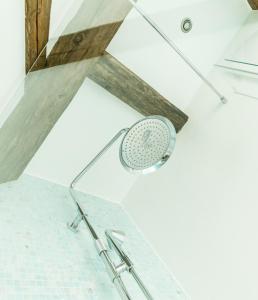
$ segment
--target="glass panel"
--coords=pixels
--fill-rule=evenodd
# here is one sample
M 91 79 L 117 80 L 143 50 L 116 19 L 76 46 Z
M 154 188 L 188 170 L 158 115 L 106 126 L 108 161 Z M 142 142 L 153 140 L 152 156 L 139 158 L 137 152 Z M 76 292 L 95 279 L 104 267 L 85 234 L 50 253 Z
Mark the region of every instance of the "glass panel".
M 180 98 L 180 87 L 176 85 L 171 92 L 171 80 L 178 80 L 178 75 L 173 71 L 175 54 L 164 40 L 137 11 L 133 10 L 130 2 L 125 0 L 86 0 L 75 6 L 55 32 L 51 32 L 51 38 L 39 57 L 27 75 L 16 96 L 12 98 L 2 113 L 0 144 L 9 145 L 1 150 L 0 159 L 1 164 L 0 179 L 5 182 L 19 177 L 32 158 L 35 160 L 39 149 L 60 118 L 75 98 L 80 92 L 88 100 L 91 90 L 95 88 L 97 97 L 115 100 L 120 100 L 133 108 L 132 119 L 137 120 L 144 114 L 161 114 L 174 119 L 176 129 L 180 130 L 187 120 L 187 116 L 173 104 L 184 108 L 188 99 Z M 95 250 L 93 242 L 85 232 L 86 238 L 70 240 L 66 226 L 60 227 L 62 233 L 58 234 L 55 230 L 48 235 L 49 225 L 41 227 L 37 223 L 35 227 L 37 244 L 32 241 L 32 249 L 39 257 L 35 265 L 43 267 L 41 277 L 37 280 L 38 270 L 32 270 L 34 257 L 23 256 L 24 260 L 18 265 L 21 269 L 27 267 L 26 280 L 35 280 L 34 290 L 19 291 L 19 287 L 15 286 L 13 294 L 31 297 L 39 294 L 39 285 L 44 284 L 42 295 L 51 299 L 83 299 L 120 299 L 104 269 L 99 256 Z M 123 229 L 128 233 L 129 240 L 124 247 L 142 280 L 156 299 L 186 299 L 186 295 L 178 285 L 120 207 L 91 196 L 79 195 L 83 198 L 85 211 L 89 211 L 90 217 L 102 237 L 107 226 Z M 77 209 L 66 202 L 62 205 L 63 198 L 71 200 L 67 193 L 67 188 L 57 188 L 37 180 L 24 178 L 20 181 L 18 186 L 14 185 L 12 189 L 16 195 L 25 189 L 22 199 L 38 197 L 36 202 L 30 201 L 28 208 L 24 213 L 26 228 L 36 220 L 29 215 L 43 203 L 45 195 L 50 202 L 58 204 L 53 210 L 58 213 L 66 208 L 67 217 L 71 217 L 70 211 Z M 143 299 L 143 295 L 136 283 L 141 280 L 134 280 L 128 271 L 122 277 L 133 299 Z M 98 126 L 92 125 L 90 129 L 96 137 L 101 136 L 108 125 L 95 110 Z M 65 172 L 64 160 L 59 160 L 61 165 L 52 164 L 45 166 L 53 172 Z M 73 137 L 71 131 L 64 145 L 57 155 L 56 162 Z M 8 191 L 8 186 L 4 186 L 0 192 L 6 200 L 12 198 Z M 120 186 L 118 177 L 106 184 L 108 189 L 111 184 Z M 63 268 L 55 282 L 51 276 L 57 272 L 58 266 Z M 107 172 L 103 172 L 103 187 L 110 176 Z M 21 271 L 7 278 L 11 283 L 16 276 L 21 276 Z M 42 210 L 44 216 L 45 208 L 38 208 L 36 215 L 39 222 L 43 222 L 37 212 Z M 176 60 L 177 67 L 184 66 L 184 62 Z M 111 104 L 111 109 L 104 112 L 113 118 Z M 21 278 L 16 279 L 17 285 L 24 284 Z M 62 265 L 62 255 L 69 260 Z M 55 250 L 58 245 L 62 248 L 60 252 Z M 15 195 L 14 200 L 19 201 L 20 197 Z M 120 259 L 113 255 L 118 264 Z M 88 249 L 83 256 L 84 248 Z M 47 278 L 48 271 L 52 275 Z M 62 202 L 55 202 L 57 198 Z
M 257 30 L 258 16 L 257 10 L 250 13 L 238 32 L 232 40 L 229 46 L 225 52 L 223 56 L 217 64 L 217 66 L 221 67 L 225 70 L 230 72 L 232 76 L 229 76 L 229 83 L 232 87 L 235 93 L 243 96 L 247 96 L 251 98 L 258 99 L 257 79 L 258 73 L 258 61 L 257 57 L 258 43 L 258 34 Z
M 254 66 L 254 67 L 258 66 L 257 52 L 258 50 L 258 33 L 257 29 L 258 15 L 255 11 L 249 17 L 242 28 L 238 33 L 228 52 L 227 52 L 225 56 L 225 60 L 229 62 L 235 62 L 240 64 Z

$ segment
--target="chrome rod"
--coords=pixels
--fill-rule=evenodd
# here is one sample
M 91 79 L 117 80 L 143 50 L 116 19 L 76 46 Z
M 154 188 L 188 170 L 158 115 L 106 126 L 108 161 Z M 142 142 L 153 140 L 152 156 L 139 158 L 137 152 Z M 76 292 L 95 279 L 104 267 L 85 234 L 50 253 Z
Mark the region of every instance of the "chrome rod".
M 128 293 L 124 284 L 120 276 L 118 277 L 114 280 L 114 283 L 121 297 L 121 299 L 126 300 L 132 300 L 132 299 Z
M 80 205 L 78 202 L 74 193 L 74 189 L 76 184 L 81 178 L 114 143 L 122 134 L 126 133 L 130 129 L 126 128 L 119 131 L 101 151 L 89 162 L 86 166 L 73 180 L 70 185 L 69 191 L 72 198 L 73 199 L 78 210 L 78 214 L 71 224 L 68 224 L 68 227 L 73 231 L 77 231 L 77 228 L 81 221 L 83 221 L 88 229 L 95 243 L 96 249 L 104 264 L 108 273 L 120 296 L 122 300 L 132 300 L 121 278 L 118 270 L 112 261 L 104 244 L 97 234 Z
M 120 136 L 129 130 L 128 128 L 121 129 L 110 141 L 93 159 L 86 165 L 86 166 L 73 180 L 70 185 L 71 188 L 75 187 L 74 186 L 79 180 L 99 159 L 114 143 Z
M 125 253 L 122 248 L 122 241 L 120 241 L 120 243 L 114 238 L 113 234 L 118 232 L 119 231 L 106 230 L 105 232 L 107 239 L 108 243 L 113 250 L 114 248 L 114 250 L 120 258 L 122 262 L 122 263 L 126 265 L 126 268 L 122 271 L 127 271 L 132 275 L 142 292 L 148 300 L 154 300 L 150 293 L 138 275 L 135 270 L 132 262 L 128 256 Z M 120 235 L 123 232 L 119 232 Z
M 79 204 L 78 205 L 78 201 L 76 204 L 77 204 L 78 209 L 80 213 L 80 216 L 82 216 L 82 220 L 84 221 L 92 236 L 94 240 L 98 240 L 99 238 L 96 232 L 86 216 L 83 212 Z M 78 214 L 77 218 L 79 216 Z
M 132 300 L 118 272 L 117 271 L 115 266 L 109 256 L 106 250 L 104 251 L 102 251 L 100 255 L 106 267 L 108 273 L 118 292 L 122 300 Z
M 129 0 L 130 2 L 136 10 L 149 24 L 171 47 L 181 58 L 206 84 L 220 99 L 223 104 L 227 104 L 227 100 L 225 96 L 221 94 L 218 90 L 201 72 L 183 53 L 177 46 L 163 31 L 142 9 L 138 6 L 134 0 Z
M 116 267 L 112 261 L 104 244 L 97 234 L 93 227 L 82 210 L 79 204 L 77 202 L 77 206 L 82 216 L 82 219 L 89 230 L 95 242 L 96 249 L 104 264 L 106 268 L 108 274 L 111 280 L 115 286 L 122 300 L 132 300 L 120 276 L 120 273 L 118 272 Z
M 68 227 L 73 231 L 77 231 L 77 229 L 81 221 L 84 219 L 85 222 L 88 223 L 88 221 L 85 215 L 84 215 L 76 198 L 74 191 L 76 183 L 84 176 L 86 172 L 90 170 L 90 169 L 103 155 L 115 142 L 121 135 L 125 133 L 129 130 L 128 128 L 124 128 L 117 133 L 103 149 L 91 160 L 71 182 L 69 189 L 70 194 L 76 205 L 78 209 L 78 214 L 71 224 L 68 224 Z M 96 234 L 90 224 L 88 224 L 88 227 L 93 237 L 96 238 Z
M 140 278 L 136 272 L 134 268 L 131 268 L 129 272 L 130 272 L 140 288 L 143 293 L 148 300 L 154 300 L 154 299 L 148 290 L 145 286 L 143 282 Z

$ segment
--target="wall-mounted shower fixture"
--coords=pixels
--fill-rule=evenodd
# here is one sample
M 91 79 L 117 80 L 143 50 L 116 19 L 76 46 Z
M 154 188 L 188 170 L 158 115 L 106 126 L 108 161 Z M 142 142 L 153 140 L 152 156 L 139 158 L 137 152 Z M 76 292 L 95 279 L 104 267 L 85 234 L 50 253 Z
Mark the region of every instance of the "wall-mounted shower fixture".
M 219 97 L 221 102 L 226 105 L 227 101 L 227 100 L 225 96 L 221 94 L 218 90 L 202 73 L 183 53 L 177 46 L 162 30 L 140 7 L 136 2 L 138 1 L 136 0 L 129 0 L 135 9 L 152 27 L 165 41 L 181 58 L 199 77 L 203 82 L 207 84 L 214 93 Z
M 95 230 L 89 221 L 87 216 L 83 211 L 76 198 L 74 189 L 76 184 L 82 177 L 119 138 L 124 134 L 120 147 L 119 154 L 121 163 L 129 172 L 136 172 L 144 174 L 157 170 L 168 160 L 172 153 L 175 146 L 176 138 L 176 131 L 172 123 L 167 119 L 161 116 L 150 116 L 139 121 L 131 127 L 120 130 L 110 141 L 86 166 L 74 179 L 70 185 L 70 193 L 75 203 L 78 210 L 78 214 L 71 224 L 67 225 L 72 231 L 76 232 L 81 221 L 84 221 L 94 241 L 98 253 L 105 265 L 108 273 L 123 300 L 132 300 L 121 278 L 121 274 L 125 272 L 129 272 L 135 280 L 147 300 L 153 300 L 153 298 L 137 274 L 131 261 L 122 248 L 122 244 L 124 237 L 124 233 L 116 230 L 106 231 L 106 235 L 110 250 L 107 249 L 104 243 L 98 236 Z M 115 251 L 121 260 L 120 264 L 116 265 L 110 257 L 109 252 L 111 249 Z
M 181 23 L 181 28 L 182 32 L 187 33 L 188 33 L 192 30 L 193 24 L 191 19 L 189 18 L 184 18 Z

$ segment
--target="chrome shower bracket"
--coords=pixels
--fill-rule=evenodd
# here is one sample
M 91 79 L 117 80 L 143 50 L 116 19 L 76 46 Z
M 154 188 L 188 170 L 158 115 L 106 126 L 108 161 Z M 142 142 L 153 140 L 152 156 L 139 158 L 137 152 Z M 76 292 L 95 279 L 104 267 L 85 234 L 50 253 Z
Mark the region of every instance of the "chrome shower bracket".
M 106 230 L 105 232 L 108 243 L 111 250 L 114 250 L 121 260 L 121 263 L 117 266 L 115 268 L 117 273 L 120 274 L 124 272 L 127 272 L 132 275 L 132 276 L 138 285 L 145 297 L 149 300 L 153 300 L 153 298 L 141 279 L 140 278 L 136 272 L 133 264 L 129 257 L 126 255 L 122 248 L 123 243 L 124 241 L 125 235 L 122 231 L 112 230 Z

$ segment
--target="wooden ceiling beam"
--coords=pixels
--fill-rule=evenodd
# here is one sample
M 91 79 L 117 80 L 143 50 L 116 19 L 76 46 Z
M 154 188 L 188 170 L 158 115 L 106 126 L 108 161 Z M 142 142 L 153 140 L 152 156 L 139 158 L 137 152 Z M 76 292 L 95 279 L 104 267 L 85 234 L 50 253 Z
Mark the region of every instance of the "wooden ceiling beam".
M 258 10 L 258 0 L 248 0 L 248 2 L 250 5 L 252 9 L 257 10 Z
M 100 85 L 121 100 L 137 111 L 144 115 L 159 114 L 165 116 L 172 121 L 175 126 L 177 131 L 180 131 L 189 118 L 180 110 L 138 76 L 109 54 L 105 50 L 123 22 L 114 22 L 66 35 L 60 37 L 52 49 L 46 60 L 45 68 L 63 65 L 88 59 L 97 58 L 95 67 L 87 74 L 93 81 Z M 36 65 L 32 70 L 42 69 L 42 66 Z
M 188 116 L 165 98 L 147 83 L 121 63 L 111 55 L 105 52 L 103 56 L 99 57 L 88 75 L 89 78 L 128 105 L 145 116 L 154 115 L 161 115 L 168 118 L 174 125 L 178 133 L 188 120 Z
M 35 72 L 29 72 L 25 81 L 25 91 L 23 96 L 13 111 L 0 129 L 0 183 L 18 179 L 24 170 L 62 114 L 75 96 L 96 60 L 95 58 L 87 60 L 64 64 L 51 68 L 45 69 L 45 63 L 36 68 L 42 70 Z M 68 26 L 72 27 L 85 22 L 85 15 L 90 21 L 88 27 L 90 28 L 106 19 L 114 19 L 114 23 L 122 21 L 131 9 L 127 0 L 87 0 L 82 6 Z M 26 42 L 27 48 L 26 62 L 34 63 L 33 58 L 36 52 L 35 39 L 37 26 L 32 24 L 32 19 L 36 22 L 35 14 L 37 14 L 36 6 L 32 6 L 32 0 L 28 0 L 26 4 L 26 31 Z M 96 14 L 95 10 L 89 12 L 88 7 L 90 1 L 90 5 L 102 8 L 102 15 Z M 109 41 L 114 37 L 111 34 Z M 32 49 L 28 48 L 32 43 Z M 33 38 L 27 35 L 33 35 Z
M 105 50 L 122 24 L 122 20 L 118 22 L 110 23 L 87 29 L 77 32 L 65 35 L 60 36 L 49 54 L 46 59 L 45 65 L 41 65 L 35 64 L 32 69 L 32 71 L 38 70 L 44 68 L 52 67 L 65 64 L 70 63 L 101 56 L 104 54 Z
M 0 130 L 0 183 L 18 179 L 23 172 L 30 161 L 44 141 L 62 114 L 68 106 L 78 91 L 87 75 L 93 62 L 92 60 L 87 60 L 77 63 L 73 63 L 29 73 L 26 79 L 24 95 L 3 125 Z
M 167 117 L 175 126 L 177 131 L 180 131 L 189 118 L 180 110 L 138 76 L 109 54 L 105 50 L 123 22 L 115 22 L 102 25 L 78 32 L 62 36 L 56 42 L 46 60 L 45 68 L 53 67 L 81 61 L 94 58 L 98 58 L 95 65 L 88 74 L 88 77 L 134 109 L 144 115 L 159 114 Z M 36 64 L 32 70 L 42 69 L 44 66 Z
M 46 62 L 46 50 L 44 49 L 48 41 L 49 37 L 50 16 L 51 4 L 52 0 L 25 0 L 25 23 L 26 55 L 25 59 L 26 63 L 26 72 L 27 74 L 35 62 L 38 66 L 38 68 L 45 66 Z
M 81 61 L 98 57 L 96 66 L 88 76 L 97 83 L 121 100 L 136 110 L 144 115 L 157 114 L 165 116 L 173 122 L 177 131 L 180 131 L 189 118 L 181 111 L 138 76 L 117 60 L 106 52 L 107 47 L 120 27 L 123 21 L 122 20 L 93 27 L 77 32 L 60 36 L 54 45 L 50 53 L 46 58 L 44 63 L 36 64 L 32 67 L 32 71 Z
M 41 49 L 45 44 L 47 39 L 50 14 L 50 7 L 45 5 L 47 0 L 26 0 L 26 44 L 27 50 L 26 61 L 27 71 L 33 65 L 35 57 L 41 50 L 40 60 L 34 65 L 39 71 L 29 73 L 26 78 L 24 95 L 18 104 L 0 129 L 0 183 L 15 180 L 20 176 L 47 136 L 78 91 L 85 79 L 89 77 L 111 93 L 144 115 L 159 114 L 166 116 L 174 123 L 178 132 L 187 120 L 187 116 L 136 75 L 114 58 L 104 51 L 119 28 L 131 8 L 128 4 L 128 0 L 88 0 L 77 13 L 69 25 L 73 27 L 86 21 L 91 20 L 84 31 L 61 37 L 53 48 L 48 58 Z M 100 14 L 95 11 L 89 12 L 88 7 L 89 1 L 96 6 Z M 39 26 L 47 26 L 45 31 L 39 34 Z M 87 14 L 88 20 L 84 19 Z

